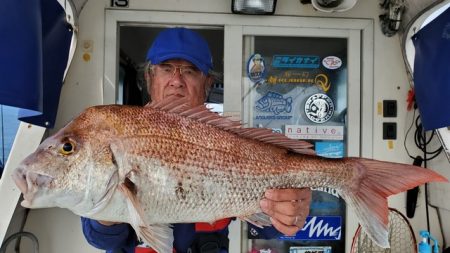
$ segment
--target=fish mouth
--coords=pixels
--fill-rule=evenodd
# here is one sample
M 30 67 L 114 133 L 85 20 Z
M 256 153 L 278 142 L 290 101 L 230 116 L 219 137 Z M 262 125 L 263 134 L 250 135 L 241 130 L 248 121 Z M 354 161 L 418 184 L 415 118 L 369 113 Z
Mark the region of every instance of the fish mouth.
M 32 171 L 28 171 L 21 167 L 19 167 L 13 172 L 12 177 L 15 183 L 19 189 L 22 193 L 25 201 L 21 203 L 26 205 L 28 206 L 32 204 L 31 203 L 35 195 L 39 188 L 48 187 L 54 178 L 50 176 L 45 174 Z

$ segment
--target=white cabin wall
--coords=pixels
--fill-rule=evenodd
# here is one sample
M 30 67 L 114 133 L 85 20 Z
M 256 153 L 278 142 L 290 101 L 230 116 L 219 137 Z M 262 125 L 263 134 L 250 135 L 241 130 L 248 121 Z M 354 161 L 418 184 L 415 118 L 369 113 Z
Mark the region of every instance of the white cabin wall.
M 401 53 L 399 38 L 395 36 L 389 38 L 382 34 L 379 25 L 378 17 L 381 13 L 379 6 L 379 1 L 367 0 L 360 0 L 353 9 L 342 13 L 324 13 L 313 10 L 311 5 L 302 5 L 298 0 L 278 1 L 277 9 L 275 15 L 326 17 L 363 18 L 374 19 L 374 82 L 373 93 L 374 101 L 373 110 L 374 114 L 373 125 L 373 158 L 405 163 L 412 163 L 411 159 L 407 156 L 403 146 L 404 135 L 411 121 L 411 113 L 406 112 L 406 97 L 409 86 Z M 98 1 L 89 0 L 80 15 L 79 22 L 78 46 L 65 83 L 63 87 L 55 130 L 61 127 L 85 108 L 89 106 L 103 103 L 103 92 L 105 8 L 109 6 L 110 0 Z M 38 237 L 42 252 L 53 253 L 103 252 L 88 245 L 82 234 L 79 217 L 66 210 L 54 208 L 53 209 L 31 210 L 25 230 L 33 233 Z M 131 0 L 129 10 L 161 10 L 189 12 L 231 13 L 231 1 L 217 0 L 154 0 L 150 1 L 136 0 Z M 378 114 L 377 103 L 384 99 L 397 100 L 398 104 L 398 116 L 389 121 Z M 419 204 L 415 217 L 411 222 L 418 237 L 418 229 L 426 229 L 424 197 L 421 190 Z M 387 141 L 382 140 L 382 122 L 397 122 L 397 140 L 392 142 L 392 148 L 389 148 Z M 405 194 L 400 194 L 389 199 L 390 206 L 395 207 L 405 214 Z M 85 41 L 92 42 L 93 48 L 88 52 L 92 58 L 88 61 L 83 60 L 83 45 Z M 435 211 L 430 208 L 432 227 L 437 228 Z M 408 141 L 408 146 L 412 152 L 416 152 L 413 142 Z M 440 233 L 436 230 L 431 231 L 441 242 Z M 264 16 L 254 16 L 255 19 L 264 19 Z M 32 252 L 30 247 L 23 252 Z M 448 163 L 442 164 L 448 167 Z
M 85 108 L 94 105 L 102 104 L 103 89 L 102 86 L 103 79 L 104 17 L 104 9 L 108 1 L 88 1 L 80 15 L 79 20 L 78 45 L 65 82 L 62 89 L 57 118 L 53 132 L 62 127 Z M 39 209 L 31 210 L 24 230 L 34 233 L 39 240 L 40 252 L 47 253 L 77 253 L 81 252 L 86 253 L 99 253 L 104 251 L 95 248 L 87 243 L 82 233 L 80 218 L 69 211 L 65 209 L 55 208 L 49 209 Z M 93 46 L 89 53 L 91 57 L 90 61 L 83 61 L 83 43 L 86 41 L 92 41 Z M 23 247 L 22 252 L 33 252 L 30 241 L 23 238 Z
M 59 105 L 55 130 L 63 126 L 81 111 L 87 107 L 94 105 L 102 104 L 103 57 L 104 39 L 104 9 L 107 4 L 103 1 L 88 1 L 80 14 L 79 21 L 78 41 L 76 51 L 63 86 Z M 86 51 L 91 56 L 89 61 L 83 60 L 83 55 Z M 90 49 L 84 49 L 86 43 L 92 44 Z

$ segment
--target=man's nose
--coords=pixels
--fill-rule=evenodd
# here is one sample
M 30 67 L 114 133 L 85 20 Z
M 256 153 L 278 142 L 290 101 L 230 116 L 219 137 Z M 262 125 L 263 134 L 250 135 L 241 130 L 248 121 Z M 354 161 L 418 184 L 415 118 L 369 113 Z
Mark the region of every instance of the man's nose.
M 181 70 L 178 68 L 177 68 L 174 73 L 172 79 L 170 81 L 170 85 L 180 87 L 185 86 L 185 82 L 181 74 Z

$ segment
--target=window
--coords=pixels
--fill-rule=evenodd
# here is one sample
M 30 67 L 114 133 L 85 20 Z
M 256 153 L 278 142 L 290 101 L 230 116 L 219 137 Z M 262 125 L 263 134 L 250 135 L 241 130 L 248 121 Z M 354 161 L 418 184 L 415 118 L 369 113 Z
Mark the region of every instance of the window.
M 3 105 L 0 105 L 0 178 L 3 171 L 3 169 L 10 152 L 19 124 L 17 117 L 18 113 L 18 109 L 16 108 Z

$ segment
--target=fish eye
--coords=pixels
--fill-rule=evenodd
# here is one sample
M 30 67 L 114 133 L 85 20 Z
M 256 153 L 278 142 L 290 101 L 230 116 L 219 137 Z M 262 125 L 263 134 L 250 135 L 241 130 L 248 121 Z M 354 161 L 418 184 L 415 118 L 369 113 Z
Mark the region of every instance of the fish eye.
M 62 145 L 59 151 L 61 154 L 65 155 L 69 155 L 73 153 L 75 149 L 75 143 L 71 140 L 67 139 L 65 140 L 64 140 Z

